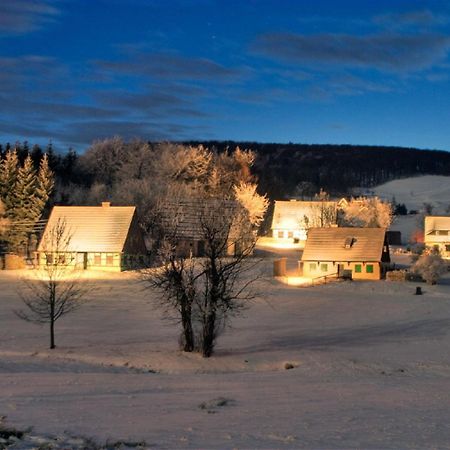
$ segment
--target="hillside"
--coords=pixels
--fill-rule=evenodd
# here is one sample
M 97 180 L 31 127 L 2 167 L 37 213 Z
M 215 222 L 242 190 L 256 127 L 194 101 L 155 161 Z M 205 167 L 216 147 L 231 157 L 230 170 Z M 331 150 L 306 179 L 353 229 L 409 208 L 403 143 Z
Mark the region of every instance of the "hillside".
M 228 148 L 232 149 L 238 146 L 244 149 L 252 149 L 258 154 L 254 169 L 260 181 L 260 190 L 267 193 L 271 199 L 280 199 L 292 196 L 310 196 L 322 188 L 335 195 L 344 194 L 354 187 L 372 187 L 391 180 L 424 174 L 437 175 L 450 175 L 450 152 L 434 150 L 423 150 L 412 148 L 371 146 L 286 144 L 224 141 L 192 141 L 185 144 L 196 145 L 200 144 L 222 151 Z

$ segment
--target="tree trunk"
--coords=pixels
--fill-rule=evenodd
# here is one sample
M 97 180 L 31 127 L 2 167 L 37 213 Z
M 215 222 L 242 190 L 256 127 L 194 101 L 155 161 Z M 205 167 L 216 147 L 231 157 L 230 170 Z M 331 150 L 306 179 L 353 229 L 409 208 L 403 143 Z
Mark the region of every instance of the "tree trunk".
M 202 356 L 206 358 L 210 357 L 213 354 L 215 335 L 215 327 L 216 315 L 214 311 L 211 311 L 207 314 L 205 322 L 203 325 L 203 333 L 202 352 Z
M 190 305 L 188 306 L 184 305 L 182 308 L 182 324 L 184 336 L 184 346 L 183 351 L 188 352 L 192 352 L 194 349 L 194 338 L 192 325 L 191 314 L 191 309 Z
M 54 322 L 53 318 L 50 322 L 50 349 L 54 349 L 55 347 L 55 341 L 54 326 Z

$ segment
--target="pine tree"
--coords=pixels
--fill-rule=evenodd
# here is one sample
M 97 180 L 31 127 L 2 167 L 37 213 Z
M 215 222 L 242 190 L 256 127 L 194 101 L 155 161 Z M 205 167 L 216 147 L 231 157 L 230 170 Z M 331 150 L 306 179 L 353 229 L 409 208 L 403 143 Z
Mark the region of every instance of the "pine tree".
M 14 209 L 15 199 L 15 186 L 17 181 L 19 166 L 18 156 L 16 150 L 7 150 L 5 157 L 0 164 L 0 199 L 2 200 L 6 210 L 6 215 L 9 216 L 10 212 Z
M 39 170 L 37 174 L 35 188 L 35 208 L 37 211 L 35 220 L 39 220 L 51 194 L 54 186 L 54 175 L 52 171 L 49 166 L 49 162 L 47 154 L 45 154 L 41 160 Z
M 19 168 L 15 187 L 12 193 L 14 200 L 12 209 L 7 211 L 12 220 L 13 225 L 9 234 L 8 238 L 10 249 L 16 251 L 25 246 L 27 242 L 29 233 L 33 230 L 35 222 L 39 218 L 40 212 L 36 200 L 35 192 L 36 178 L 36 172 L 34 168 L 32 159 L 29 154 L 25 159 L 22 167 Z

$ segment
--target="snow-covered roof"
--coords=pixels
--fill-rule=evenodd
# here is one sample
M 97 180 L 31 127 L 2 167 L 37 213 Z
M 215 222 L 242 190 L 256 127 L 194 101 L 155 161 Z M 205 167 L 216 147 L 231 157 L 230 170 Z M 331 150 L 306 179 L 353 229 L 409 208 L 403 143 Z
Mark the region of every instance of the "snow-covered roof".
M 438 230 L 443 231 L 450 231 L 450 216 L 425 216 L 425 233 L 426 235 Z
M 70 236 L 69 246 L 64 251 L 77 252 L 122 252 L 124 248 L 125 244 L 136 208 L 133 206 L 110 206 L 109 202 L 105 202 L 100 206 L 55 206 L 52 210 L 42 238 L 39 244 L 38 251 L 46 251 L 52 245 L 50 235 L 52 229 L 61 221 L 65 222 L 65 235 Z
M 302 261 L 341 261 L 356 262 L 371 261 L 373 262 L 382 260 L 383 252 L 383 248 L 385 241 L 385 229 L 379 228 L 365 228 L 337 227 L 335 228 L 313 228 L 309 230 L 305 246 L 302 257 Z

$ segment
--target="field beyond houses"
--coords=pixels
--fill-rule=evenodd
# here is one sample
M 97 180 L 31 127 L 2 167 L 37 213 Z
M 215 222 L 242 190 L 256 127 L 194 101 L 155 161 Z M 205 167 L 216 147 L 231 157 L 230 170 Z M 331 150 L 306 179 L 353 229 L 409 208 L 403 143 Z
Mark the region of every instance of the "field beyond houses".
M 210 359 L 178 351 L 178 327 L 172 322 L 162 319 L 162 314 L 154 305 L 154 294 L 146 290 L 136 273 L 107 274 L 92 272 L 85 280 L 95 287 L 86 304 L 56 324 L 56 350 L 48 350 L 48 329 L 22 321 L 14 312 L 23 306 L 17 292 L 27 271 L 0 271 L 0 426 L 25 430 L 31 427 L 29 440 L 17 440 L 12 448 L 51 448 L 61 442 L 60 448 L 82 448 L 88 441 L 91 448 L 108 444 L 112 448 L 277 448 L 384 448 L 450 448 L 450 272 L 435 286 L 420 283 L 379 281 L 370 282 L 342 281 L 311 287 L 292 287 L 271 278 L 273 260 L 281 255 L 265 251 L 260 266 L 263 276 L 258 287 L 261 294 L 219 339 L 216 354 Z M 393 255 L 395 264 L 404 266 L 410 263 L 408 254 Z M 294 261 L 297 255 L 295 250 L 285 250 Z M 424 295 L 415 295 L 416 286 L 421 286 Z

